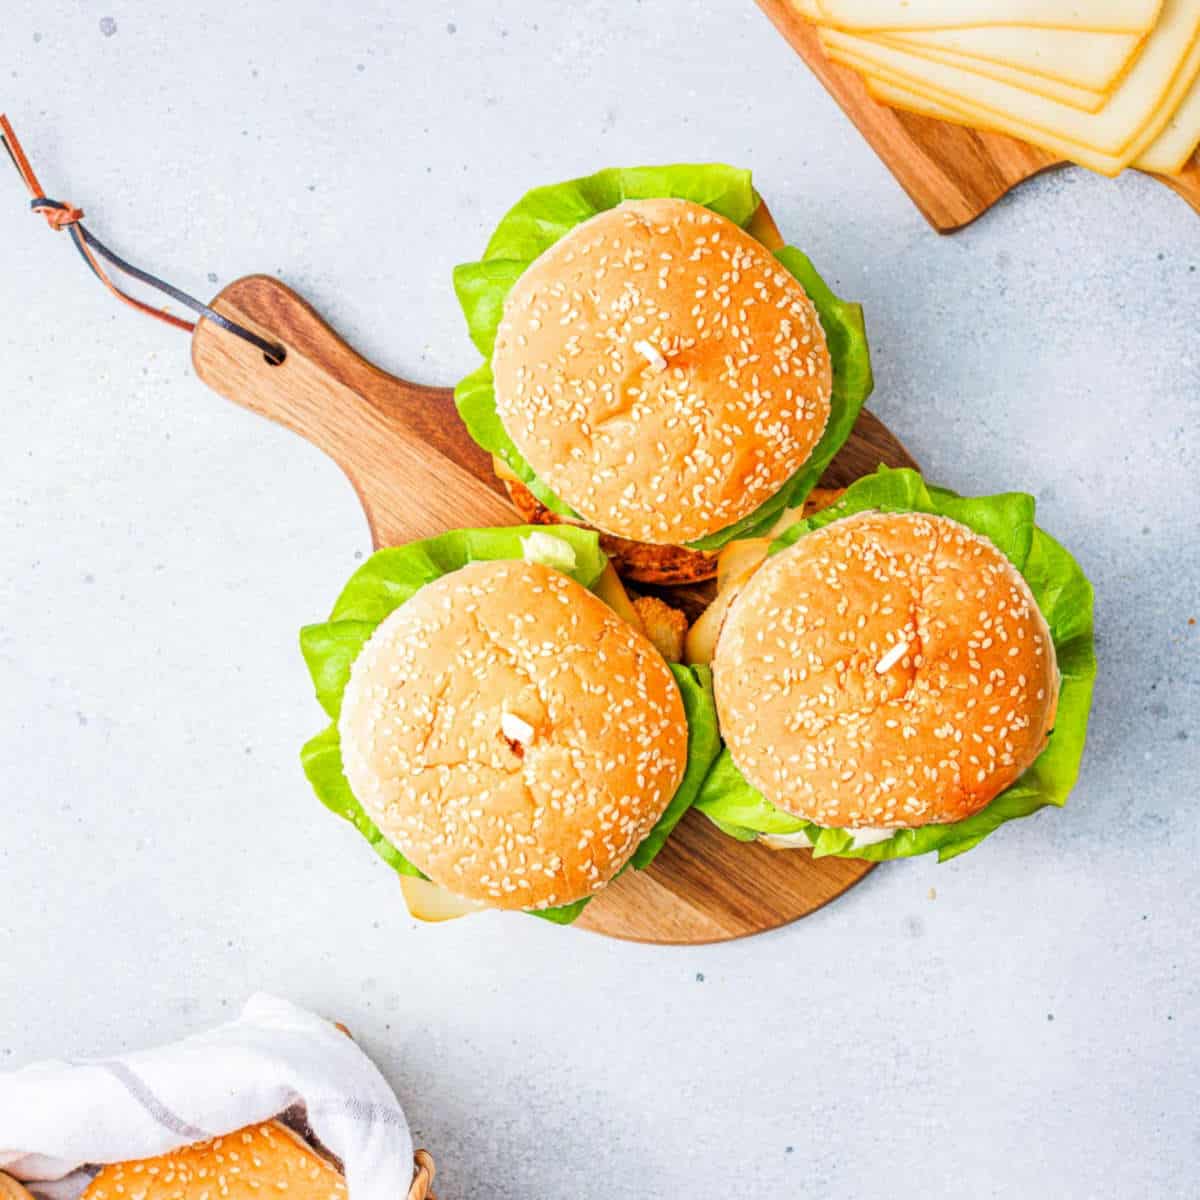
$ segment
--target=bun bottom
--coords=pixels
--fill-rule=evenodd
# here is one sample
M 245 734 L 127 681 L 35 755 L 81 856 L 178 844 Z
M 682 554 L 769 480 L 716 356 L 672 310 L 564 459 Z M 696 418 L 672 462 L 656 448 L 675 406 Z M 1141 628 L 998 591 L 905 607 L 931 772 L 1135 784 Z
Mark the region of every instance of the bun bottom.
M 696 583 L 713 578 L 717 572 L 717 554 L 676 546 L 656 545 L 628 540 L 600 532 L 601 547 L 612 561 L 619 574 L 640 583 L 663 585 L 679 585 Z M 548 509 L 518 480 L 502 477 L 503 482 L 514 505 L 527 523 L 549 525 L 566 523 L 565 519 Z

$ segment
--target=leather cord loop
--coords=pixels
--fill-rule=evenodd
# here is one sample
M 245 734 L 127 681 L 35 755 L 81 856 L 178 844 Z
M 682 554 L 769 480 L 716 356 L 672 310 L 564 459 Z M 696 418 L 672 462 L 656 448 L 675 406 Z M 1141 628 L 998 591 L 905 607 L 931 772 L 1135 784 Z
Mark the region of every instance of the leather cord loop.
M 193 312 L 260 349 L 269 364 L 280 365 L 286 357 L 286 349 L 278 343 L 266 339 L 224 316 L 206 304 L 166 282 L 126 261 L 94 237 L 82 222 L 84 213 L 82 209 L 46 196 L 6 116 L 0 113 L 0 139 L 32 196 L 30 209 L 44 218 L 51 229 L 67 232 L 81 256 L 95 275 L 114 296 L 137 310 L 187 332 L 194 330 L 196 324 L 138 299 L 115 284 L 104 266 L 104 261 L 125 275 L 161 292 Z
M 81 221 L 84 215 L 83 210 L 41 197 L 31 200 L 31 207 L 33 211 L 43 216 L 52 229 L 58 230 Z

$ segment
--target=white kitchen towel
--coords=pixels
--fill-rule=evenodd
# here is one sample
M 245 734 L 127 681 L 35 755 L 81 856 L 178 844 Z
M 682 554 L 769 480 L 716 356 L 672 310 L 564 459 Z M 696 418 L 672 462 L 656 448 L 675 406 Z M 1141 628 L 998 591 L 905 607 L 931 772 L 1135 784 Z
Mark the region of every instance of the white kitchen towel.
M 413 1177 L 413 1148 L 407 1122 L 389 1085 L 368 1057 L 333 1024 L 283 1000 L 260 993 L 249 1000 L 237 1020 L 173 1044 L 107 1059 L 50 1061 L 0 1075 L 0 1168 L 53 1200 L 74 1200 L 99 1164 L 151 1157 L 273 1117 L 300 1102 L 305 1106 L 309 1126 L 323 1145 L 342 1160 L 352 1200 L 404 1200 Z

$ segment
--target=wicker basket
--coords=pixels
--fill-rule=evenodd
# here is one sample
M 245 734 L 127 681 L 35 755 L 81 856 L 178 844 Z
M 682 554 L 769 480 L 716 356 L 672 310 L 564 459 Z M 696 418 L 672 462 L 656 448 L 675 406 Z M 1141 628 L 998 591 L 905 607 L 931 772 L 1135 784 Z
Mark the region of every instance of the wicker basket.
M 432 1157 L 427 1151 L 420 1149 L 415 1152 L 414 1159 L 415 1172 L 413 1181 L 406 1200 L 437 1200 L 432 1187 L 436 1172 L 435 1164 Z

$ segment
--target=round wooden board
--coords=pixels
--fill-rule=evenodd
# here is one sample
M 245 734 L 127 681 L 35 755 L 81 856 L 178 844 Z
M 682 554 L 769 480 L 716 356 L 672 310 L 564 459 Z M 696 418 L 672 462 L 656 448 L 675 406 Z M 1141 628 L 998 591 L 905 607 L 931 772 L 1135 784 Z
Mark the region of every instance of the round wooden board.
M 459 421 L 449 389 L 421 387 L 384 373 L 349 349 L 305 301 L 276 280 L 256 275 L 229 285 L 213 303 L 218 310 L 287 346 L 286 362 L 270 367 L 258 350 L 207 321 L 200 321 L 193 339 L 193 361 L 200 377 L 226 397 L 294 430 L 333 456 L 358 491 L 376 547 L 395 545 L 457 527 L 508 524 L 518 521 L 491 469 L 490 459 L 474 444 Z M 576 926 L 612 937 L 659 944 L 697 944 L 727 940 L 773 929 L 804 917 L 839 896 L 871 870 L 874 864 L 833 858 L 815 860 L 808 850 L 774 851 L 727 837 L 695 811 L 688 813 L 648 871 L 628 871 L 589 903 Z M 880 466 L 915 467 L 905 448 L 876 417 L 864 411 L 851 436 L 821 481 L 827 487 L 845 486 Z

